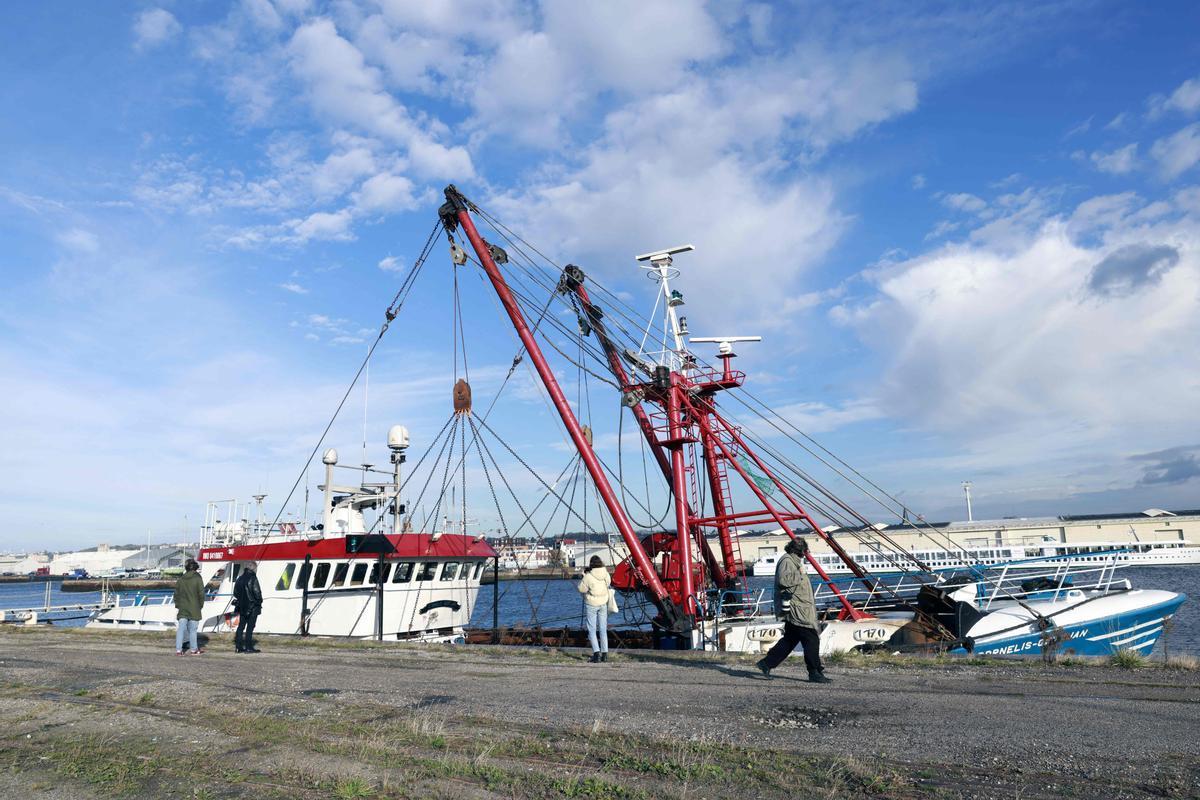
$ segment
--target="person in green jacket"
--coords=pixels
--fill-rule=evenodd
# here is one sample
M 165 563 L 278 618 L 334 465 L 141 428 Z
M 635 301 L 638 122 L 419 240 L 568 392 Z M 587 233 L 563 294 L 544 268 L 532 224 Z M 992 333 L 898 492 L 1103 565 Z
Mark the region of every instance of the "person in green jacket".
M 785 548 L 785 556 L 779 560 L 776 571 L 774 592 L 776 616 L 784 620 L 784 634 L 780 639 L 756 665 L 769 678 L 771 671 L 784 661 L 799 642 L 802 646 L 810 682 L 827 683 L 831 680 L 825 676 L 819 653 L 820 643 L 813 589 L 805 568 L 805 558 L 808 553 L 807 541 L 796 536 Z
M 184 642 L 186 636 L 191 648 L 186 652 L 191 655 L 197 655 L 203 652 L 197 645 L 197 632 L 203 606 L 205 592 L 204 583 L 199 573 L 199 564 L 193 559 L 188 559 L 185 564 L 185 572 L 177 581 L 174 596 L 174 604 L 178 610 L 177 616 L 176 655 L 184 655 Z

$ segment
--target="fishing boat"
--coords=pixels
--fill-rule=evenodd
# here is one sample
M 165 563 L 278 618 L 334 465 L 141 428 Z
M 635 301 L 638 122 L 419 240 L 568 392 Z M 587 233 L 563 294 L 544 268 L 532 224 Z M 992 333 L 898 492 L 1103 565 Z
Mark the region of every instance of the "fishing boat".
M 1069 563 L 1060 573 L 1061 557 L 1041 552 L 1038 566 L 1056 570 L 1049 583 L 1017 581 L 1010 563 L 984 564 L 864 476 L 829 452 L 745 390 L 746 373 L 734 367 L 735 347 L 762 339 L 751 335 L 692 336 L 680 311 L 685 298 L 674 282 L 681 274 L 673 258 L 694 249 L 688 244 L 636 256 L 656 287 L 655 318 L 649 324 L 625 312 L 628 307 L 576 265 L 558 266 L 450 185 L 438 214 L 456 266 L 474 263 L 486 276 L 565 429 L 598 500 L 629 554 L 616 568 L 612 584 L 630 597 L 642 597 L 655 612 L 650 621 L 662 646 L 762 652 L 778 637 L 780 624 L 747 594 L 736 528 L 772 523 L 789 534 L 818 537 L 833 553 L 825 563 L 810 553 L 807 561 L 828 597 L 821 645 L 825 651 L 907 643 L 1000 655 L 1064 652 L 1113 652 L 1130 646 L 1147 653 L 1186 596 L 1178 593 L 1136 589 L 1104 572 L 1092 584 L 1085 575 L 1096 563 Z M 615 490 L 588 428 L 579 421 L 534 333 L 547 317 L 545 309 L 531 328 L 526 315 L 538 308 L 528 295 L 531 282 L 551 289 L 548 307 L 559 299 L 577 319 L 579 345 L 578 380 L 598 366 L 616 389 L 666 487 L 672 523 L 648 534 L 635 531 L 620 475 Z M 831 468 L 860 495 L 873 499 L 954 555 L 934 565 L 902 547 L 812 472 L 799 466 L 761 433 L 764 426 Z M 871 570 L 828 531 L 870 529 Z M 739 423 L 718 402 L 728 396 L 753 417 Z M 849 586 L 835 583 L 826 567 L 835 558 L 850 576 Z M 695 347 L 716 344 L 716 363 L 708 363 Z M 488 225 L 497 241 L 486 239 L 475 226 L 476 217 Z M 523 273 L 525 292 L 512 290 L 508 278 Z M 662 330 L 653 347 L 646 346 L 651 330 Z M 603 310 L 592 294 L 602 294 L 610 305 Z M 884 567 L 900 579 L 879 575 Z M 952 567 L 972 577 L 964 582 Z
M 261 511 L 264 495 L 255 495 L 259 505 L 256 522 L 228 521 L 238 516 L 232 503 L 225 522 L 217 519 L 218 503 L 209 503 L 198 556 L 201 578 L 216 589 L 208 593 L 198 628 L 202 633 L 235 631 L 240 620 L 233 606 L 233 585 L 248 563 L 254 562 L 264 601 L 255 632 L 402 641 L 461 642 L 475 604 L 485 566 L 497 553 L 484 538 L 470 535 L 445 519 L 435 532 L 415 532 L 402 504 L 396 501 L 402 487 L 400 469 L 409 440 L 408 430 L 396 425 L 389 431 L 388 444 L 395 470 L 391 482 L 367 482 L 371 466 L 362 467 L 363 481 L 358 487 L 335 484 L 338 454 L 333 448 L 323 452 L 325 473 L 322 522 L 303 527 L 291 522 L 264 523 Z M 176 611 L 169 596 L 153 602 L 141 595 L 120 600 L 91 619 L 86 627 L 133 630 L 161 630 L 175 627 Z M 370 524 L 363 512 L 381 511 Z

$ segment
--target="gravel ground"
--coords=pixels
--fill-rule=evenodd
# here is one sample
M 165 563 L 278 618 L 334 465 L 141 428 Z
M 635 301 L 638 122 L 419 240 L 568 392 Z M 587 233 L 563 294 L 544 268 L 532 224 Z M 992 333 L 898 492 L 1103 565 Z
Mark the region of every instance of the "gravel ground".
M 0 699 L 8 741 L 43 734 L 78 717 L 69 704 L 114 702 L 157 708 L 149 717 L 122 706 L 121 713 L 138 719 L 114 724 L 113 735 L 151 734 L 167 748 L 222 748 L 229 740 L 205 727 L 180 725 L 178 715 L 230 705 L 263 713 L 285 708 L 304 714 L 305 704 L 431 712 L 444 721 L 473 720 L 474 736 L 502 741 L 515 729 L 549 732 L 607 731 L 626 735 L 723 743 L 809 757 L 854 758 L 866 764 L 886 764 L 914 782 L 906 787 L 882 786 L 879 796 L 910 796 L 930 791 L 941 796 L 1057 796 L 1200 797 L 1200 671 L 1079 666 L 929 664 L 829 666 L 832 685 L 808 685 L 801 664 L 788 663 L 767 680 L 745 659 L 697 654 L 619 653 L 607 664 L 586 664 L 582 653 L 485 647 L 337 646 L 264 638 L 261 655 L 236 655 L 227 640 L 215 640 L 201 657 L 176 657 L 172 642 L 162 635 L 0 630 L 0 677 L 10 694 Z M 8 795 L 25 780 L 16 769 L 0 776 L 0 793 Z M 49 798 L 62 787 L 46 786 Z

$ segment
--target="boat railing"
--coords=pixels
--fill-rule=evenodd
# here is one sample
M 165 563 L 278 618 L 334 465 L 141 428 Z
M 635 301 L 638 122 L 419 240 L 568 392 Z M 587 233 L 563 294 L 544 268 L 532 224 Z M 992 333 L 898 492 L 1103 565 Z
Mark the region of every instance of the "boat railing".
M 867 581 L 851 576 L 839 576 L 826 581 L 814 581 L 814 598 L 819 607 L 837 605 L 839 594 L 864 611 L 883 605 L 913 602 L 923 586 L 942 584 L 950 575 L 965 575 L 968 581 L 977 585 L 977 602 L 986 609 L 999 600 L 1024 599 L 1028 596 L 1057 600 L 1070 589 L 1085 589 L 1106 592 L 1116 589 L 1115 571 L 1130 565 L 1122 558 L 1129 550 L 1124 548 L 1085 554 L 1091 559 L 1105 555 L 1108 559 L 1101 563 L 1080 561 L 1082 555 L 1070 555 L 1021 559 L 994 565 L 976 564 L 950 570 L 917 571 L 871 576 Z M 1031 581 L 1038 588 L 1027 588 Z
M 937 581 L 937 573 L 925 572 L 914 572 L 880 576 L 871 576 L 868 585 L 856 577 L 814 582 L 814 599 L 818 606 L 840 603 L 838 599 L 839 594 L 857 607 L 865 611 L 882 604 L 893 604 L 897 601 L 913 600 L 922 587 Z
M 981 574 L 978 594 L 983 610 L 990 610 L 994 602 L 1006 600 L 1045 599 L 1056 601 L 1067 591 L 1087 589 L 1102 592 L 1114 590 L 1116 570 L 1129 565 L 1120 557 L 1130 551 L 1126 548 L 1097 553 L 1089 553 L 1087 557 L 1108 556 L 1108 560 L 1097 565 L 1093 562 L 1081 563 L 1075 554 L 1010 562 L 992 567 Z M 1041 570 L 1022 568 L 1022 563 L 1039 562 L 1054 562 L 1050 568 Z M 1126 580 L 1125 586 L 1115 588 L 1129 588 Z
M 738 590 L 724 590 L 719 593 L 713 607 L 716 618 L 774 616 L 774 597 L 765 589 L 760 589 L 752 595 L 748 591 Z

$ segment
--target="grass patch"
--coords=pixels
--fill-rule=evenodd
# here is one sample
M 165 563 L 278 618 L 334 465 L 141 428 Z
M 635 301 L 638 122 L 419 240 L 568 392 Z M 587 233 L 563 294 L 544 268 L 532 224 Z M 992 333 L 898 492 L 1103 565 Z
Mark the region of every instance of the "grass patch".
M 1135 669 L 1147 666 L 1148 660 L 1144 655 L 1137 651 L 1128 649 L 1119 649 L 1109 657 L 1109 665 L 1123 669 Z
M 77 741 L 59 742 L 52 741 L 42 754 L 59 773 L 87 784 L 107 794 L 116 795 L 126 795 L 140 792 L 160 766 L 161 761 L 157 755 L 139 755 L 129 741 L 106 737 L 90 736 Z
M 827 665 L 839 665 L 848 663 L 851 660 L 850 651 L 844 650 L 834 650 L 822 658 Z
M 374 785 L 358 777 L 351 777 L 339 781 L 334 789 L 334 797 L 340 800 L 357 800 L 374 796 L 376 792 Z
M 1179 655 L 1169 657 L 1163 665 L 1165 669 L 1181 671 L 1195 671 L 1200 670 L 1200 658 L 1189 655 Z

